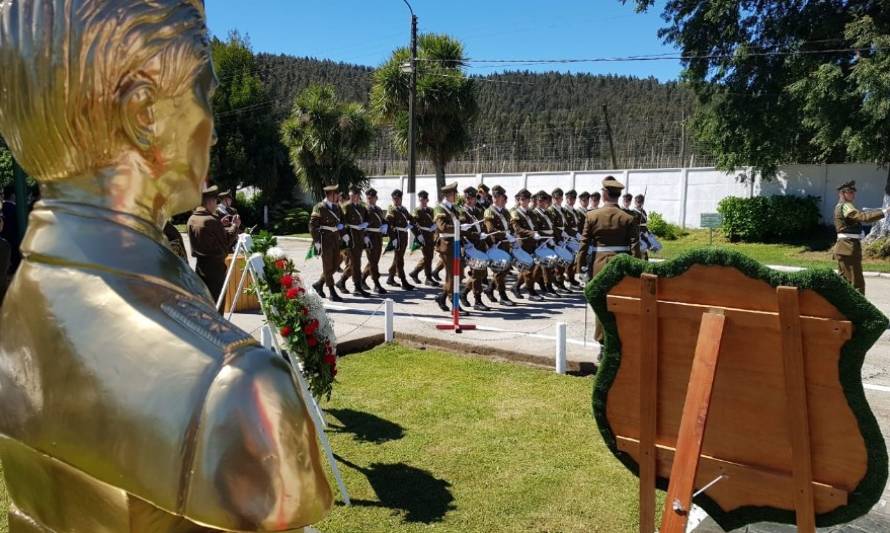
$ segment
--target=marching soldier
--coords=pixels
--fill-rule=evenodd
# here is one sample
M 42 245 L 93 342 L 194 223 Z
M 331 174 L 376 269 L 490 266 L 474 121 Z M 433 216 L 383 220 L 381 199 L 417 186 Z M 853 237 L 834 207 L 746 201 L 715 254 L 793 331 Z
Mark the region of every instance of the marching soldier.
M 834 222 L 837 234 L 837 241 L 834 248 L 834 255 L 838 262 L 840 274 L 860 292 L 865 294 L 865 282 L 862 269 L 862 257 L 861 240 L 865 235 L 861 224 L 874 222 L 882 219 L 890 212 L 890 208 L 862 213 L 854 205 L 856 192 L 855 181 L 850 181 L 838 186 L 838 203 L 835 208 L 834 217 Z
M 473 187 L 467 187 L 464 191 L 464 205 L 460 215 L 463 242 L 468 242 L 479 251 L 484 253 L 487 249 L 488 236 L 482 228 L 484 213 L 477 204 L 477 190 Z M 465 284 L 465 290 L 461 292 L 461 302 L 465 307 L 470 307 L 468 293 L 473 292 L 475 305 L 473 307 L 478 311 L 488 311 L 492 310 L 482 301 L 482 292 L 487 276 L 487 271 L 471 269 L 469 276 Z
M 639 238 L 638 227 L 633 215 L 622 209 L 618 205 L 624 185 L 610 175 L 602 181 L 604 206 L 588 213 L 584 233 L 581 240 L 581 248 L 577 258 L 579 269 L 588 272 L 590 278 L 596 275 L 612 258 L 621 253 L 630 253 Z M 596 321 L 595 339 L 602 344 L 603 336 L 601 324 Z
M 437 240 L 436 249 L 444 266 L 446 278 L 443 285 L 442 291 L 436 299 L 438 306 L 445 312 L 449 311 L 446 301 L 452 298 L 453 292 L 453 271 L 454 221 L 459 219 L 461 210 L 455 203 L 458 184 L 454 182 L 442 188 L 441 192 L 444 197 L 434 211 L 434 217 L 437 227 Z
M 371 247 L 372 243 L 366 233 L 368 212 L 361 202 L 361 188 L 353 185 L 350 189 L 350 201 L 343 209 L 343 216 L 342 220 L 349 238 L 346 247 L 344 272 L 337 284 L 337 288 L 346 293 L 346 282 L 349 278 L 353 279 L 355 289 L 352 294 L 357 296 L 370 297 L 371 295 L 362 287 L 362 278 L 361 259 L 363 251 Z
M 640 258 L 646 261 L 649 259 L 648 252 L 651 241 L 649 237 L 650 235 L 648 227 L 648 215 L 644 207 L 645 198 L 643 194 L 639 194 L 634 197 L 634 206 L 633 210 L 637 215 L 639 222 L 640 246 Z
M 476 188 L 477 192 L 477 205 L 483 212 L 489 208 L 492 204 L 492 198 L 490 194 L 490 190 L 488 186 L 481 182 Z
M 589 209 L 591 194 L 585 190 L 578 196 L 579 204 L 576 208 L 576 212 L 578 219 L 578 224 L 577 228 L 579 236 L 583 234 L 584 226 L 586 219 L 586 215 Z
M 335 289 L 334 276 L 339 267 L 341 259 L 340 249 L 341 237 L 347 244 L 350 238 L 342 221 L 343 213 L 339 204 L 338 185 L 324 186 L 325 199 L 314 207 L 310 219 L 309 227 L 316 253 L 321 256 L 323 268 L 320 278 L 312 286 L 321 297 L 326 297 L 322 286 L 327 285 L 330 292 L 330 300 L 338 302 L 343 301 Z
M 401 282 L 401 287 L 405 290 L 413 290 L 414 288 L 407 280 L 404 265 L 404 256 L 409 243 L 409 232 L 414 223 L 413 218 L 406 208 L 402 206 L 402 198 L 403 194 L 401 190 L 397 189 L 392 192 L 392 204 L 388 209 L 386 218 L 389 229 L 389 234 L 393 247 L 394 257 L 388 273 L 387 284 L 391 286 L 397 286 L 394 279 L 397 273 Z
M 426 279 L 426 285 L 432 287 L 440 287 L 439 283 L 434 280 L 432 274 L 432 265 L 436 243 L 435 237 L 436 231 L 436 225 L 434 219 L 434 210 L 428 206 L 429 194 L 425 191 L 421 191 L 417 194 L 421 205 L 416 208 L 413 214 L 417 229 L 419 230 L 418 237 L 421 243 L 422 259 L 417 264 L 414 269 L 410 274 L 411 279 L 418 285 L 422 284 L 419 277 L 421 270 L 424 274 Z
M 524 251 L 533 256 L 538 245 L 539 234 L 536 229 L 535 218 L 530 207 L 531 192 L 523 188 L 516 195 L 518 205 L 512 210 L 510 219 L 513 232 L 516 238 L 521 239 L 521 247 Z M 535 264 L 533 267 L 521 273 L 512 289 L 513 294 L 517 299 L 521 298 L 521 286 L 524 284 L 529 294 L 528 300 L 539 302 L 544 300 L 536 291 L 534 285 L 540 265 Z
M 491 190 L 493 197 L 493 205 L 485 210 L 484 216 L 485 228 L 494 246 L 510 253 L 512 249 L 512 244 L 516 240 L 511 233 L 510 213 L 505 207 L 507 200 L 506 191 L 499 185 L 495 185 Z M 500 304 L 511 308 L 516 305 L 508 297 L 506 291 L 506 277 L 509 269 L 495 274 L 493 282 L 489 286 L 486 293 L 491 301 L 495 302 L 494 291 L 497 290 Z
M 566 220 L 566 232 L 569 238 L 580 240 L 580 233 L 581 221 L 574 206 L 577 196 L 577 192 L 573 189 L 565 192 L 566 205 L 562 207 Z M 572 288 L 579 288 L 580 284 L 576 278 L 576 265 L 574 261 L 566 267 L 566 278 Z
M 623 209 L 628 211 L 632 211 L 632 209 L 631 204 L 633 199 L 633 195 L 629 193 L 625 193 L 622 197 L 622 207 Z
M 197 258 L 196 272 L 207 286 L 215 303 L 223 289 L 227 270 L 225 259 L 237 238 L 238 225 L 234 223 L 226 229 L 215 215 L 218 191 L 217 186 L 212 186 L 202 191 L 202 205 L 195 209 L 188 221 L 188 234 L 192 252 L 192 256 Z
M 565 212 L 561 206 L 564 194 L 562 189 L 558 187 L 551 192 L 551 204 L 545 211 L 553 224 L 554 228 L 555 244 L 561 244 L 567 237 L 569 233 L 568 221 Z M 564 284 L 567 280 L 566 272 L 566 268 L 562 266 L 558 266 L 553 269 L 555 279 L 554 282 L 554 287 L 565 293 L 569 293 L 572 291 Z
M 366 193 L 367 205 L 367 223 L 366 234 L 370 242 L 370 246 L 366 248 L 366 253 L 368 262 L 362 273 L 362 282 L 363 286 L 367 277 L 372 277 L 376 293 L 382 295 L 387 293 L 380 283 L 379 261 L 381 257 L 383 248 L 383 236 L 388 234 L 388 227 L 386 221 L 386 216 L 382 209 L 377 205 L 377 191 L 370 187 Z
M 590 196 L 590 205 L 587 212 L 600 208 L 601 196 L 600 192 L 593 192 Z
M 556 236 L 556 229 L 551 218 L 547 213 L 550 203 L 551 196 L 545 191 L 541 190 L 536 195 L 536 206 L 532 213 L 536 230 L 541 236 L 553 240 Z M 543 293 L 558 297 L 560 294 L 554 286 L 555 277 L 555 273 L 551 267 L 546 267 L 541 264 L 536 275 L 536 281 L 541 288 Z

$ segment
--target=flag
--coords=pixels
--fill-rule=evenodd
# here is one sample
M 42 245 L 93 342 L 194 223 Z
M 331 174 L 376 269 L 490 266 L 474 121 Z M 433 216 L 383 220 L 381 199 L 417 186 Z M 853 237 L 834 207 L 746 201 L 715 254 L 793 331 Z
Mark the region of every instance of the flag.
M 415 235 L 415 237 L 410 248 L 410 253 L 414 252 L 422 247 L 422 245 L 417 237 Z
M 305 257 L 305 260 L 309 260 L 313 258 L 318 256 L 314 243 L 311 243 Z

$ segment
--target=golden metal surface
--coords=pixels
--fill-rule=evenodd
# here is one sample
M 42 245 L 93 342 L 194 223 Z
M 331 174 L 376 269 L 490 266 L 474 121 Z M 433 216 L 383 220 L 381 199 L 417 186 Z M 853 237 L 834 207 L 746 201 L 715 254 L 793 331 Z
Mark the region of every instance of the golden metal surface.
M 7 294 L 0 319 L 0 453 L 12 505 L 9 511 L 10 533 L 185 533 L 219 531 L 293 531 L 321 519 L 331 506 L 332 495 L 321 466 L 315 431 L 285 362 L 217 315 L 200 278 L 165 245 L 161 227 L 170 215 L 198 205 L 214 135 L 210 99 L 216 82 L 210 62 L 203 3 L 193 0 L 0 0 L 0 132 L 27 172 L 40 182 L 44 200 L 35 207 L 23 246 L 25 258 Z

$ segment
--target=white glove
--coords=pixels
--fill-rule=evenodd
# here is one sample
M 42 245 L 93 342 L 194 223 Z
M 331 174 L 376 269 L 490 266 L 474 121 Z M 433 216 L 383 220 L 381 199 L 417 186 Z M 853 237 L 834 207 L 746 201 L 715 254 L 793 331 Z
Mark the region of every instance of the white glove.
M 365 235 L 364 240 L 366 247 L 370 248 L 371 246 L 371 239 Z
M 480 238 L 483 239 L 483 240 L 488 238 L 490 234 L 483 232 L 480 233 Z
M 533 236 L 534 239 L 540 239 L 542 238 L 540 234 L 537 232 L 535 232 Z
M 422 246 L 425 242 L 425 240 L 423 236 L 424 235 L 419 234 L 417 236 L 418 243 L 419 241 Z
M 361 230 L 363 230 L 367 229 L 369 224 L 366 222 L 360 225 Z
M 398 248 L 399 246 L 399 241 L 396 237 L 396 239 L 393 239 L 392 242 L 394 248 Z
M 473 224 L 472 224 L 466 223 L 468 224 L 461 224 L 460 227 L 461 231 L 467 231 L 473 227 Z
M 382 224 L 380 227 L 380 232 L 385 234 L 386 233 L 388 232 L 388 224 Z
M 509 243 L 513 243 L 516 242 L 516 238 L 511 234 L 507 233 L 506 236 L 506 238 Z
M 319 242 L 315 242 L 314 245 L 316 252 L 316 253 L 320 254 L 321 252 L 321 243 Z
M 348 234 L 343 236 L 343 241 L 348 244 L 350 241 L 350 236 Z
M 338 230 L 343 230 L 344 228 L 344 226 L 341 222 L 339 225 L 338 223 L 336 227 L 337 229 Z

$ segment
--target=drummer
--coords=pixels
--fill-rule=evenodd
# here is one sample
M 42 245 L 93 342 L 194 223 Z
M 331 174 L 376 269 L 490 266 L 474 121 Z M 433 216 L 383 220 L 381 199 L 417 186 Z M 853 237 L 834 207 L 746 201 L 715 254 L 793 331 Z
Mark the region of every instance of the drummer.
M 563 208 L 567 222 L 566 227 L 566 231 L 572 244 L 569 248 L 571 252 L 575 250 L 574 243 L 580 242 L 580 234 L 579 229 L 583 223 L 583 218 L 579 216 L 578 212 L 574 207 L 577 196 L 577 192 L 573 188 L 565 193 L 565 205 Z M 566 269 L 566 274 L 567 280 L 571 287 L 576 289 L 580 288 L 580 284 L 576 278 L 576 263 L 573 261 Z
M 510 213 L 505 207 L 507 201 L 506 190 L 498 184 L 491 188 L 493 198 L 493 205 L 486 209 L 484 215 L 485 228 L 492 243 L 492 250 L 501 250 L 509 254 L 512 250 L 513 244 L 516 240 L 511 233 Z M 494 273 L 494 278 L 486 290 L 486 294 L 492 302 L 496 301 L 493 292 L 497 289 L 500 305 L 511 307 L 515 305 L 508 297 L 506 291 L 506 278 L 509 268 L 499 272 Z
M 542 236 L 536 231 L 535 218 L 530 207 L 531 192 L 524 188 L 516 193 L 517 207 L 512 210 L 510 221 L 514 236 L 520 240 L 521 245 L 520 250 L 525 253 L 532 264 L 520 272 L 512 289 L 513 295 L 518 299 L 522 298 L 521 288 L 524 284 L 529 294 L 528 300 L 536 302 L 541 302 L 545 300 L 536 292 L 534 285 L 538 267 L 531 259 L 538 245 L 538 239 Z
M 540 190 L 535 196 L 536 206 L 532 213 L 532 218 L 535 225 L 535 229 L 540 236 L 539 244 L 552 245 L 555 234 L 555 229 L 552 221 L 550 217 L 547 213 L 550 203 L 550 196 L 546 191 Z M 560 295 L 553 286 L 554 274 L 552 267 L 538 263 L 535 276 L 535 281 L 541 288 L 543 294 L 554 296 Z M 537 247 L 534 253 L 538 253 Z
M 471 186 L 464 189 L 464 203 L 460 216 L 461 227 L 464 244 L 468 243 L 472 245 L 475 250 L 484 254 L 488 248 L 489 236 L 484 230 L 483 225 L 484 213 L 477 203 L 477 189 Z M 492 310 L 482 301 L 482 291 L 487 278 L 487 269 L 471 269 L 460 296 L 461 304 L 466 307 L 471 306 L 467 295 L 472 291 L 474 298 L 473 308 L 478 311 L 488 311 Z M 467 257 L 471 254 L 471 249 L 467 246 Z
M 565 212 L 562 207 L 562 203 L 564 194 L 562 189 L 558 187 L 551 192 L 551 205 L 546 211 L 554 227 L 554 233 L 555 239 L 554 246 L 564 246 L 568 235 L 568 222 Z M 566 269 L 563 265 L 558 265 L 553 270 L 555 278 L 553 282 L 554 287 L 560 291 L 567 294 L 572 292 L 565 284 L 567 280 Z
M 440 189 L 443 198 L 434 211 L 434 220 L 437 226 L 437 236 L 436 249 L 444 266 L 446 277 L 440 294 L 436 297 L 436 301 L 442 311 L 449 312 L 446 301 L 452 297 L 453 291 L 453 277 L 454 220 L 459 218 L 461 209 L 455 203 L 458 184 L 454 182 Z M 461 313 L 465 313 L 463 309 L 460 309 Z

